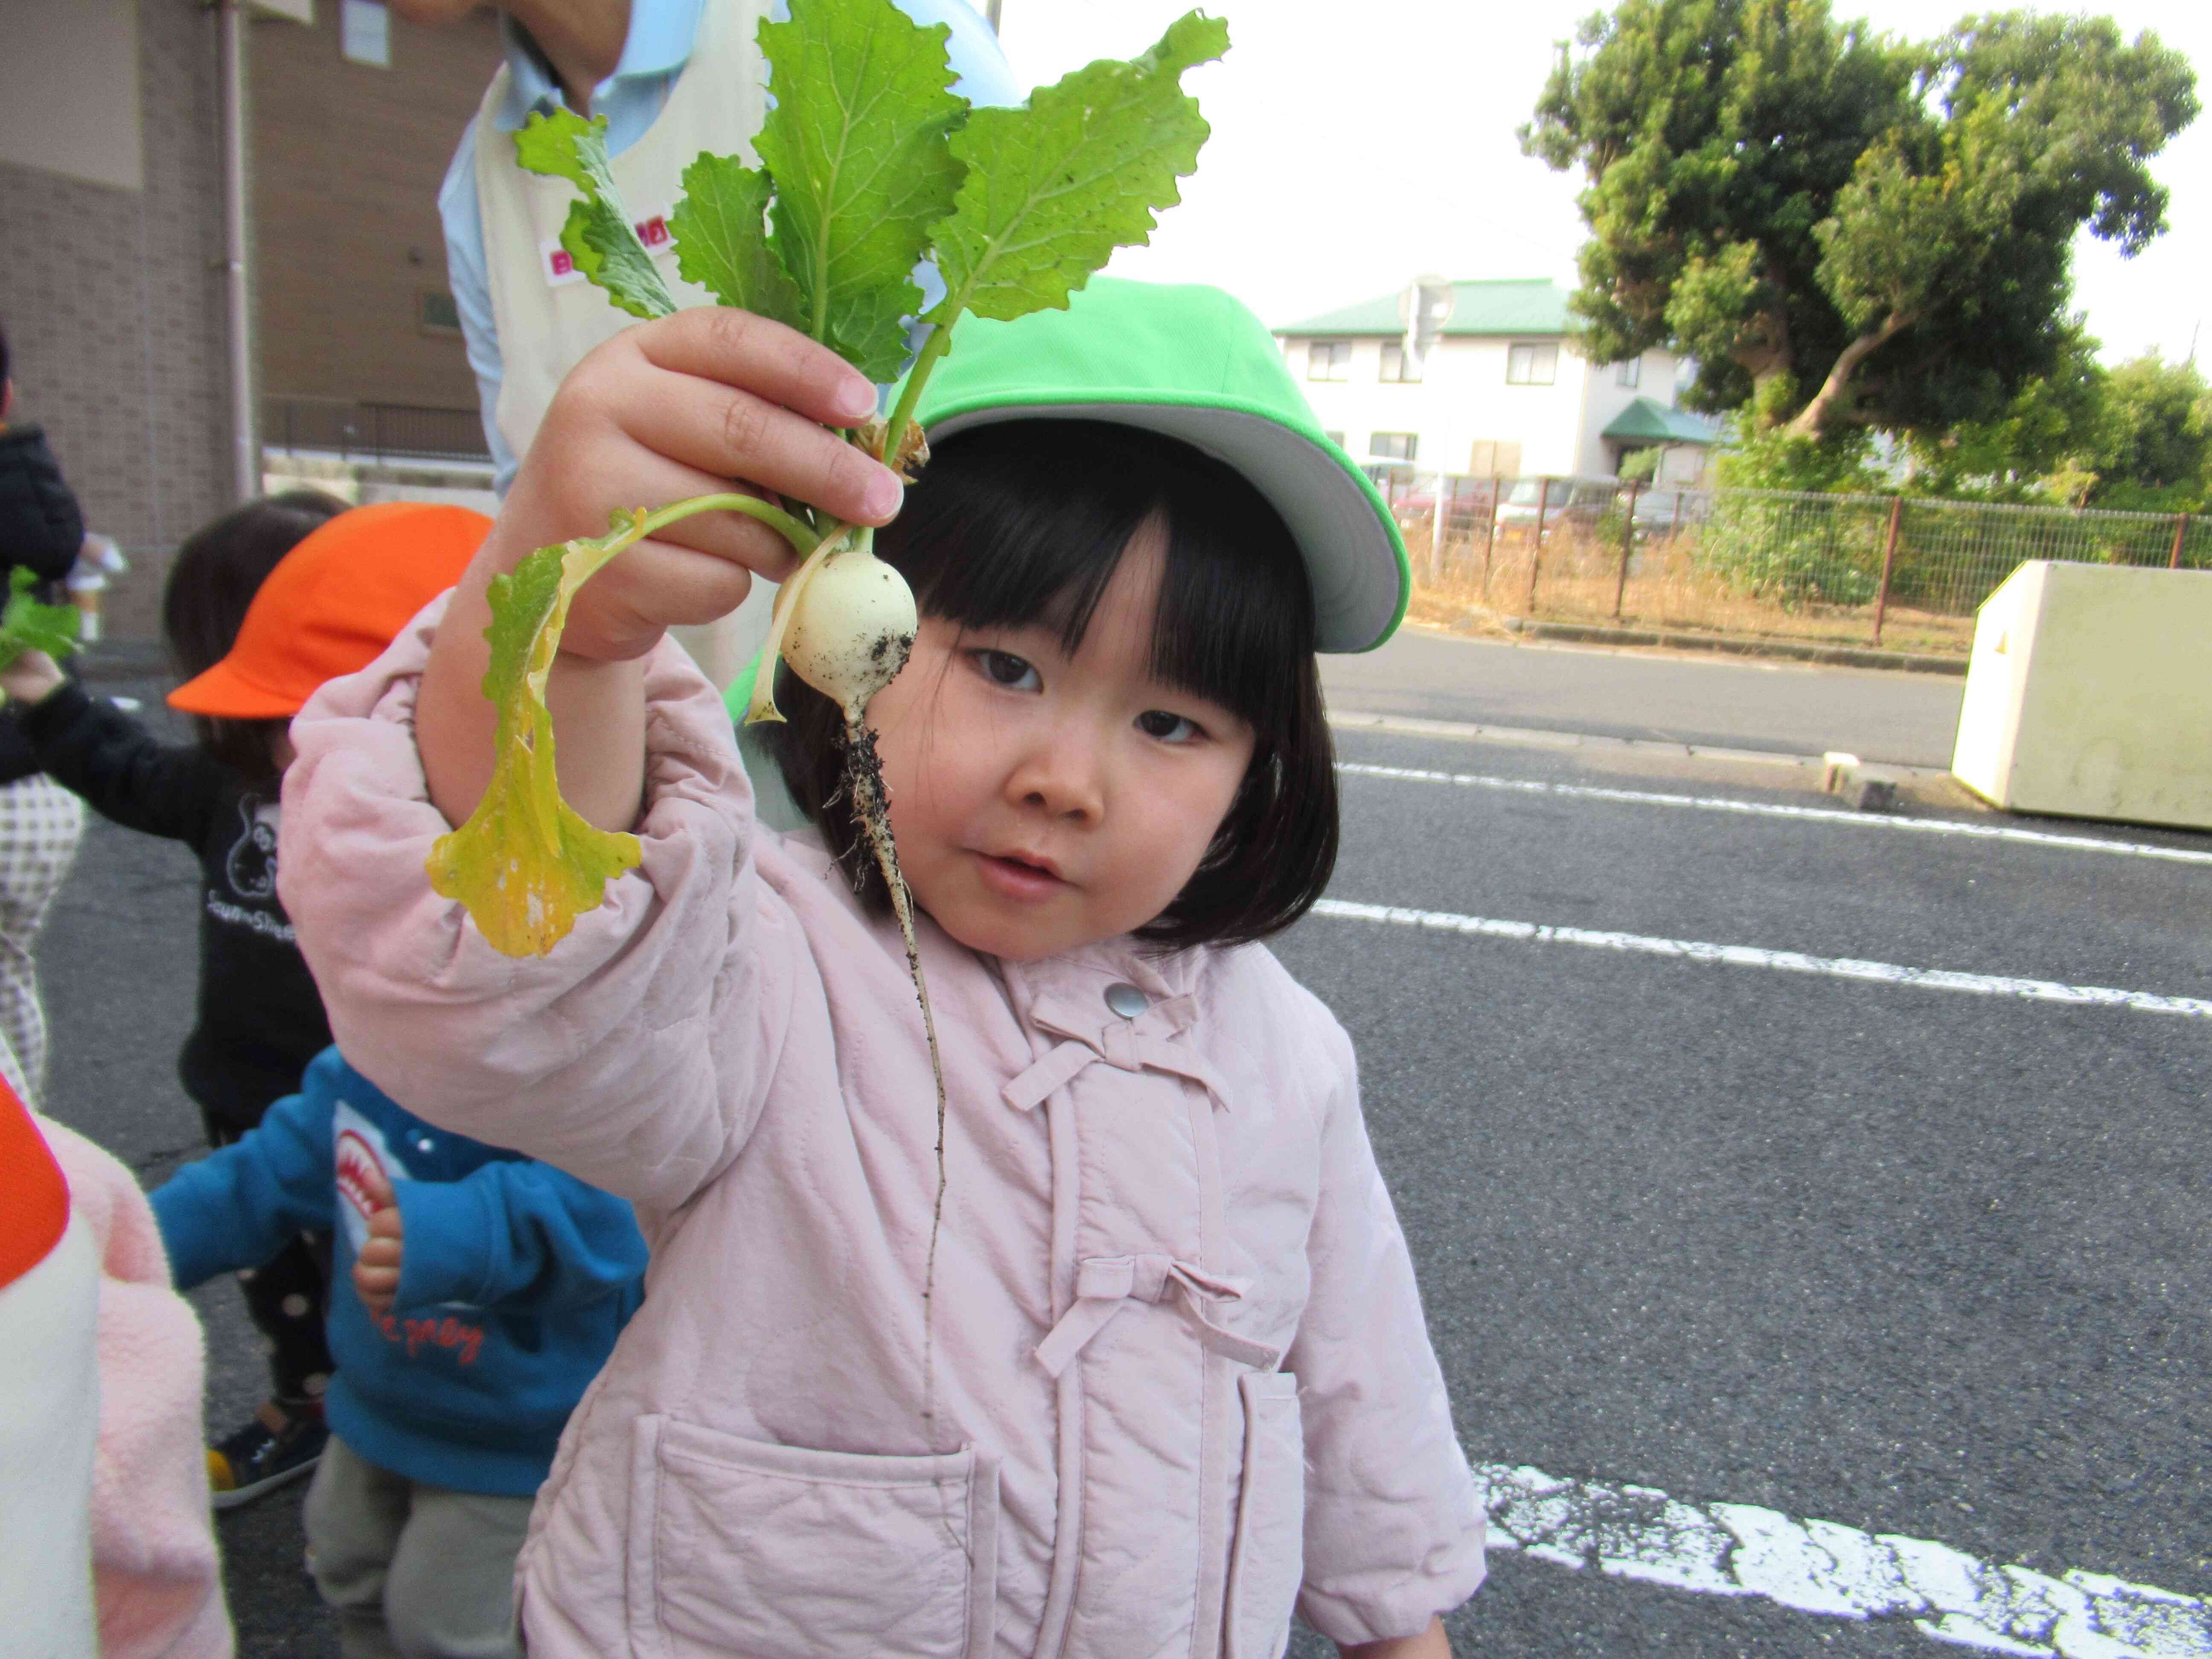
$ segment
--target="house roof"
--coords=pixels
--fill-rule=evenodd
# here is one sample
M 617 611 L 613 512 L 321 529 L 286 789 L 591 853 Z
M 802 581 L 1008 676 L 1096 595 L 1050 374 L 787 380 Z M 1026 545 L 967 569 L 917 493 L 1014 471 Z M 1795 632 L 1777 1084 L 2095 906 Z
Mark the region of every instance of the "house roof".
M 1568 290 L 1548 278 L 1455 282 L 1455 301 L 1453 315 L 1440 331 L 1444 337 L 1486 336 L 1562 336 L 1566 332 Z M 1275 329 L 1276 334 L 1292 337 L 1362 335 L 1393 337 L 1401 335 L 1407 327 L 1401 312 L 1402 291 L 1394 293 Z
M 1638 396 L 1602 429 L 1601 437 L 1607 440 L 1666 443 L 1682 443 L 1709 447 L 1719 442 L 1717 424 L 1680 410 L 1669 408 L 1646 396 Z

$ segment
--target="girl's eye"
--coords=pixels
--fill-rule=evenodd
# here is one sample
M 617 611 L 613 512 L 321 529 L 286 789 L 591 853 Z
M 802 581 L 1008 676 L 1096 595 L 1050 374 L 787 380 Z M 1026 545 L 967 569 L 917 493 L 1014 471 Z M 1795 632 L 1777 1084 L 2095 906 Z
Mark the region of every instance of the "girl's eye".
M 1041 682 L 1035 668 L 1025 659 L 1009 653 L 987 648 L 974 652 L 973 657 L 982 674 L 994 684 L 1009 689 L 1027 690 L 1039 689 Z
M 1204 735 L 1203 728 L 1187 717 L 1163 710 L 1147 710 L 1136 718 L 1137 727 L 1150 737 L 1167 743 L 1187 743 Z

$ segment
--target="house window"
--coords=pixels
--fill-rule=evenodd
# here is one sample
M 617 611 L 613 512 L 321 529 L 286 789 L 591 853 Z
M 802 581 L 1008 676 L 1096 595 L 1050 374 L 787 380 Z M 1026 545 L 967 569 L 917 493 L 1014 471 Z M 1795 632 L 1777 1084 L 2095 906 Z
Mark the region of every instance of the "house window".
M 1381 349 L 1379 380 L 1387 383 L 1419 383 L 1422 378 L 1422 367 L 1418 358 L 1408 353 L 1401 342 L 1385 342 Z
M 340 25 L 342 55 L 348 62 L 389 69 L 392 60 L 389 12 L 381 0 L 341 0 Z
M 1330 443 L 1340 449 L 1346 447 L 1346 433 L 1340 429 L 1324 430 L 1322 436 Z
M 1312 342 L 1309 347 L 1308 379 L 1313 381 L 1348 381 L 1353 343 L 1347 340 Z
M 1558 347 L 1552 344 L 1514 344 L 1509 348 L 1506 380 L 1509 385 L 1540 386 L 1554 384 L 1556 375 Z
M 1640 383 L 1641 357 L 1623 360 L 1616 368 L 1616 385 L 1620 388 L 1637 389 Z
M 1418 434 L 1404 432 L 1375 432 L 1370 436 L 1370 454 L 1375 458 L 1409 462 L 1417 459 Z

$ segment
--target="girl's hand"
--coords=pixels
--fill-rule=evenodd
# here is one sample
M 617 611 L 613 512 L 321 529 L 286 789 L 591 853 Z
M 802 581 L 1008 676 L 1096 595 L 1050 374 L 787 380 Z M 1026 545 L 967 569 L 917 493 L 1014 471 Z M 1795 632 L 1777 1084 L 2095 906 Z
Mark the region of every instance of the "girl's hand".
M 372 1315 L 380 1316 L 392 1308 L 400 1279 L 404 1250 L 404 1227 L 393 1189 L 380 1176 L 370 1175 L 369 1196 L 379 1205 L 368 1219 L 368 1237 L 356 1257 L 351 1273 L 356 1291 Z
M 9 701 L 34 707 L 65 682 L 60 668 L 48 654 L 35 649 L 25 648 L 5 668 L 0 668 L 0 691 L 4 691 Z
M 1428 1630 L 1414 1637 L 1339 1647 L 1344 1659 L 1451 1659 L 1451 1648 L 1440 1618 L 1433 1620 Z
M 606 532 L 613 509 L 658 505 L 737 486 L 793 498 L 846 520 L 879 525 L 896 514 L 902 495 L 898 477 L 827 428 L 857 425 L 876 413 L 877 389 L 832 352 L 781 325 L 726 307 L 702 307 L 627 330 L 586 356 L 562 383 L 522 465 L 489 543 L 489 556 L 504 569 L 537 546 Z M 754 574 L 780 581 L 799 561 L 783 538 L 742 514 L 699 514 L 628 550 L 577 595 L 562 644 L 568 655 L 595 659 L 632 658 L 649 650 L 669 624 L 709 623 L 744 600 Z
M 895 515 L 903 494 L 897 477 L 827 428 L 855 425 L 875 413 L 876 388 L 829 349 L 781 325 L 731 308 L 704 307 L 628 329 L 593 350 L 571 371 L 549 408 L 492 532 L 459 589 L 439 632 L 416 706 L 416 735 L 434 802 L 454 824 L 471 812 L 490 775 L 494 712 L 481 694 L 489 581 L 539 546 L 605 532 L 614 508 L 658 506 L 741 483 L 809 504 L 847 521 L 879 525 Z M 548 696 L 555 722 L 561 790 L 575 809 L 602 828 L 629 828 L 638 811 L 643 767 L 641 677 L 635 663 L 672 624 L 708 623 L 743 602 L 755 574 L 780 580 L 798 561 L 782 538 L 743 514 L 702 514 L 629 549 L 580 592 L 573 605 Z

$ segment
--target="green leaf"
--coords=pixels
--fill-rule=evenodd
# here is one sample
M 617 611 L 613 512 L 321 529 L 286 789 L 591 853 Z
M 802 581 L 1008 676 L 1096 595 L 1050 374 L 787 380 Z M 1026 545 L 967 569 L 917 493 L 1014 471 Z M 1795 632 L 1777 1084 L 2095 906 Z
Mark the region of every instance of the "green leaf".
M 1002 320 L 1066 305 L 1069 294 L 1105 264 L 1116 246 L 1146 243 L 1159 210 L 1179 201 L 1176 180 L 1192 171 L 1209 128 L 1178 82 L 1185 70 L 1220 57 L 1229 44 L 1223 22 L 1194 11 L 1177 21 L 1152 50 L 1132 62 L 1097 62 L 1034 94 L 1024 107 L 978 109 L 951 141 L 951 153 L 966 168 L 952 216 L 933 233 L 948 295 L 928 320 L 946 327 L 964 310 Z
M 709 290 L 722 304 L 750 311 L 805 331 L 810 321 L 802 295 L 769 244 L 766 227 L 768 204 L 775 185 L 764 172 L 744 166 L 738 157 L 701 155 L 683 173 L 684 198 L 671 216 L 671 229 L 676 243 L 679 271 L 684 280 Z
M 40 582 L 36 574 L 19 565 L 9 573 L 8 600 L 0 613 L 0 667 L 11 663 L 26 649 L 38 649 L 59 660 L 77 650 L 80 614 L 73 605 L 52 605 L 40 603 L 30 596 Z
M 672 313 L 677 307 L 657 268 L 638 237 L 612 178 L 605 142 L 606 119 L 602 116 L 587 121 L 562 107 L 550 115 L 532 113 L 515 137 L 518 163 L 529 172 L 567 179 L 579 186 L 585 198 L 571 206 L 560 240 L 581 273 L 607 293 L 615 306 L 647 320 Z
M 769 89 L 775 100 L 755 145 L 775 184 L 775 246 L 804 298 L 810 332 L 875 380 L 895 379 L 908 356 L 904 319 L 919 310 L 922 298 L 910 275 L 927 251 L 929 228 L 950 212 L 961 173 L 945 140 L 968 112 L 967 101 L 953 94 L 945 45 L 948 25 L 917 26 L 890 0 L 794 0 L 788 22 L 763 22 L 759 40 L 771 66 Z
M 490 945 L 508 956 L 545 955 L 571 930 L 578 915 L 602 902 L 606 880 L 638 865 L 642 853 L 635 836 L 599 830 L 560 799 L 556 778 L 554 731 L 544 693 L 570 602 L 583 581 L 641 534 L 641 516 L 623 514 L 609 535 L 539 549 L 490 584 L 489 661 L 482 688 L 495 706 L 495 770 L 486 793 L 465 824 L 437 841 L 426 866 L 434 891 L 464 904 Z

